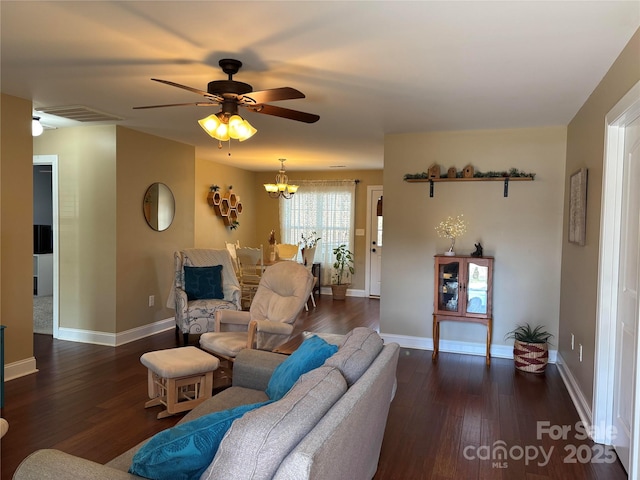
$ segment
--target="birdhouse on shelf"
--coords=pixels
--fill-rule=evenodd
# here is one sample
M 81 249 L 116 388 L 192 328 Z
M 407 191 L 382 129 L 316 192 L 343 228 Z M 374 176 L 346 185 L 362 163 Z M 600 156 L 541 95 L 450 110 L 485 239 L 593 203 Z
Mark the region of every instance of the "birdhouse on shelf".
M 428 175 L 430 179 L 440 178 L 441 176 L 441 170 L 439 165 L 437 164 L 433 164 L 433 165 L 429 167 Z
M 454 167 L 450 167 L 448 170 L 447 177 L 450 178 L 456 178 L 457 174 L 456 168 Z
M 469 165 L 465 167 L 463 171 L 463 177 L 466 178 L 473 178 L 474 176 L 474 167 L 471 165 Z

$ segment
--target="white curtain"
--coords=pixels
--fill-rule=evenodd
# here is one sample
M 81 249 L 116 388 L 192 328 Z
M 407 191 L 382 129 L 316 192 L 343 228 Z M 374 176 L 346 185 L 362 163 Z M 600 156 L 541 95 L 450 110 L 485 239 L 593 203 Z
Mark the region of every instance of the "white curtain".
M 356 180 L 318 180 L 311 181 L 295 180 L 300 187 L 297 193 L 290 199 L 280 199 L 280 233 L 282 243 L 289 243 L 296 244 L 300 243 L 302 233 L 308 238 L 314 230 L 317 234 L 316 237 L 320 237 L 315 254 L 314 262 L 320 262 L 322 270 L 321 279 L 323 285 L 331 284 L 331 267 L 334 260 L 333 249 L 342 244 L 346 244 L 349 249 L 353 252 L 354 238 L 355 196 Z

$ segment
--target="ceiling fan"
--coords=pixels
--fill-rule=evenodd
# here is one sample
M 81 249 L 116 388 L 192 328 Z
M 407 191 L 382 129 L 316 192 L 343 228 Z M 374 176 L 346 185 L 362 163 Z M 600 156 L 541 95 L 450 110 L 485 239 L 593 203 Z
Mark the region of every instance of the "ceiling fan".
M 291 87 L 284 87 L 258 91 L 253 91 L 253 87 L 249 84 L 233 80 L 233 76 L 238 72 L 243 63 L 238 60 L 232 59 L 221 59 L 218 64 L 228 76 L 228 80 L 216 80 L 209 82 L 206 91 L 183 85 L 170 81 L 152 78 L 151 80 L 190 91 L 205 97 L 206 101 L 199 102 L 156 105 L 133 107 L 135 109 L 143 109 L 182 106 L 196 106 L 200 107 L 221 106 L 220 112 L 200 121 L 201 126 L 212 136 L 220 140 L 228 140 L 223 134 L 221 139 L 212 133 L 204 124 L 208 120 L 217 122 L 216 127 L 212 126 L 214 131 L 220 124 L 227 124 L 230 129 L 234 116 L 238 116 L 238 107 L 243 107 L 253 112 L 275 116 L 307 123 L 315 123 L 321 118 L 317 115 L 267 104 L 269 102 L 294 99 L 305 98 L 303 93 Z M 240 140 L 249 138 L 256 130 L 240 117 L 254 131 L 249 136 Z

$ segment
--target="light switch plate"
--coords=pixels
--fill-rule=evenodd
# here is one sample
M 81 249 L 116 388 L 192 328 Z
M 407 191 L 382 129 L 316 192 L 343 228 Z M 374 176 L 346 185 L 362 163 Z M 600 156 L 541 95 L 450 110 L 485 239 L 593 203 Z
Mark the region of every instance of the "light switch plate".
M 356 229 L 355 231 L 355 235 L 358 236 L 364 236 L 365 234 L 365 230 L 363 229 Z

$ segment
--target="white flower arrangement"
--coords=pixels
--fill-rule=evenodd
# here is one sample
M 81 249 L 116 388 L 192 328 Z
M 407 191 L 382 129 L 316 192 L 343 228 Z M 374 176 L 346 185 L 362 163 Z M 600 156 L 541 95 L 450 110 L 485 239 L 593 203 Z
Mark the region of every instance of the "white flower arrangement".
M 449 216 L 444 220 L 440 222 L 438 226 L 435 227 L 439 237 L 445 237 L 451 239 L 451 245 L 446 254 L 450 255 L 454 254 L 454 247 L 456 238 L 461 237 L 466 231 L 466 224 L 462 214 L 455 217 Z
M 308 235 L 306 237 L 304 233 L 301 234 L 301 240 L 298 244 L 304 249 L 310 249 L 316 246 L 321 237 L 317 236 L 318 235 L 316 231 L 313 231 Z

